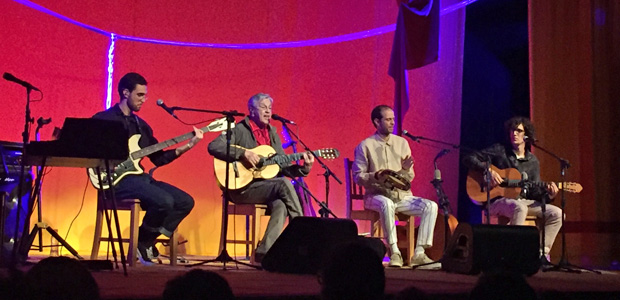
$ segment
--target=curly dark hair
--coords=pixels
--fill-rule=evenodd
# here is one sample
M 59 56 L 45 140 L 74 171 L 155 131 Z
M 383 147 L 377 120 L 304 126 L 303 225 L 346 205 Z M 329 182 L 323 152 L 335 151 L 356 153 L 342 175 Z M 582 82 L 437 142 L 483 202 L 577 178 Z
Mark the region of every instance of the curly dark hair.
M 524 128 L 525 134 L 529 139 L 525 141 L 528 147 L 535 138 L 536 134 L 534 126 L 528 118 L 524 117 L 517 116 L 512 118 L 508 120 L 504 123 L 505 132 L 507 133 L 507 138 L 509 139 L 511 131 L 515 129 L 521 124 L 522 124 Z

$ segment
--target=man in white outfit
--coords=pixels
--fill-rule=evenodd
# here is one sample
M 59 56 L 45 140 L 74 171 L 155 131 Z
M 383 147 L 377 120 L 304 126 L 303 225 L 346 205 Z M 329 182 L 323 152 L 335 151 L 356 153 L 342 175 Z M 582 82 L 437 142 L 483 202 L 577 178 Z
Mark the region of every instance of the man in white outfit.
M 355 149 L 355 159 L 352 170 L 355 182 L 365 188 L 364 205 L 366 209 L 377 211 L 380 215 L 381 222 L 388 245 L 390 260 L 389 267 L 401 267 L 403 263 L 402 255 L 397 245 L 397 236 L 395 222 L 395 213 L 402 213 L 408 215 L 421 217 L 415 249 L 415 253 L 409 262 L 412 266 L 434 262 L 425 253 L 425 249 L 431 247 L 433 243 L 433 234 L 438 211 L 437 203 L 420 197 L 413 196 L 411 190 L 392 189 L 384 184 L 388 170 L 395 171 L 403 178 L 409 182 L 414 178 L 413 166 L 414 162 L 408 142 L 404 138 L 392 134 L 395 124 L 394 113 L 391 107 L 384 105 L 379 105 L 372 110 L 371 120 L 376 129 L 376 133 L 362 141 Z M 441 267 L 440 262 L 424 266 L 425 268 L 434 269 Z

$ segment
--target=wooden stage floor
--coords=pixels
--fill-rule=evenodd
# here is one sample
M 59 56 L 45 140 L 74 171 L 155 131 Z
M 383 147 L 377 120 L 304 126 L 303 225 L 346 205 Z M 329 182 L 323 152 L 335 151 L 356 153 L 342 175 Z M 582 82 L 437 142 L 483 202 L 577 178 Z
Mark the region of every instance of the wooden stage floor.
M 225 271 L 221 263 L 214 263 L 195 267 L 215 272 L 226 278 L 238 299 L 318 299 L 320 288 L 317 276 L 274 273 L 254 269 L 240 265 L 236 267 L 234 263 L 228 263 Z M 94 271 L 93 275 L 99 285 L 102 299 L 159 299 L 167 281 L 192 269 L 183 265 L 174 267 L 163 264 L 146 267 L 139 264 L 135 267 L 129 268 L 127 278 L 123 274 L 122 269 L 110 271 Z M 532 287 L 545 299 L 557 299 L 557 291 L 569 297 L 563 299 L 620 299 L 620 272 L 602 271 L 601 275 L 588 272 L 577 274 L 562 272 L 539 272 L 526 279 Z M 428 294 L 429 299 L 465 299 L 476 283 L 478 276 L 447 273 L 443 271 L 400 269 L 386 268 L 386 295 L 393 295 L 412 285 Z

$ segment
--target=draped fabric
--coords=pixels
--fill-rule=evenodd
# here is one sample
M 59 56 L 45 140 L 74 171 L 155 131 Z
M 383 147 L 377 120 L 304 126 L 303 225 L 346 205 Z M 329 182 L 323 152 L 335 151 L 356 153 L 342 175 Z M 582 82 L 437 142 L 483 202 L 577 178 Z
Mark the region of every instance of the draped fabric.
M 401 132 L 402 126 L 402 118 L 409 109 L 409 93 L 408 78 L 406 70 L 409 70 L 425 66 L 438 60 L 439 54 L 439 21 L 440 1 L 436 0 L 423 0 L 419 1 L 411 1 L 408 3 L 401 3 L 397 20 L 388 73 L 394 79 L 395 85 L 394 107 L 396 112 L 397 120 L 397 130 Z

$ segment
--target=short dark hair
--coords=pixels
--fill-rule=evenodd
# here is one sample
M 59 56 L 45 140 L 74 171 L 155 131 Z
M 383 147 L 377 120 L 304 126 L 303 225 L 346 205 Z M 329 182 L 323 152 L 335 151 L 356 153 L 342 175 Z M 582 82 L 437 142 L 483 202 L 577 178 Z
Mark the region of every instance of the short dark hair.
M 376 127 L 374 120 L 377 119 L 381 120 L 382 118 L 382 111 L 388 109 L 393 110 L 390 106 L 386 105 L 379 105 L 374 108 L 373 109 L 371 113 L 371 121 L 374 127 L 375 126 Z
M 504 127 L 506 135 L 509 139 L 510 135 L 510 132 L 515 129 L 521 124 L 524 126 L 525 136 L 529 136 L 529 140 L 525 142 L 530 145 L 531 140 L 535 140 L 535 136 L 536 134 L 534 126 L 529 119 L 525 117 L 518 116 L 512 118 L 508 120 L 504 123 Z
M 141 85 L 147 85 L 147 82 L 145 78 L 141 75 L 137 73 L 131 72 L 126 74 L 119 80 L 118 87 L 118 92 L 121 100 L 122 99 L 124 98 L 122 93 L 124 89 L 128 89 L 131 92 L 135 89 L 136 85 L 140 84 Z

